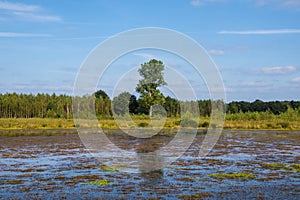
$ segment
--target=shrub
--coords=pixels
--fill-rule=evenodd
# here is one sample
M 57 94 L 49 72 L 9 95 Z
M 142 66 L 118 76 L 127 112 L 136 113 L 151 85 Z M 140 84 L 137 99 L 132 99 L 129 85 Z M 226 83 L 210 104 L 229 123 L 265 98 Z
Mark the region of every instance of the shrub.
M 210 127 L 209 126 L 209 122 L 203 122 L 201 125 L 201 127 L 206 128 Z
M 148 125 L 148 123 L 144 122 L 142 122 L 137 125 L 140 127 L 147 127 Z

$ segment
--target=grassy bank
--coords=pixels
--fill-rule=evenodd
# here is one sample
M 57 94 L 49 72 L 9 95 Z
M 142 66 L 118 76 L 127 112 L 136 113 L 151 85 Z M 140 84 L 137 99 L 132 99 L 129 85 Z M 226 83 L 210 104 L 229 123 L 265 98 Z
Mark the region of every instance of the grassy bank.
M 17 129 L 15 130 L 26 129 L 74 129 L 75 127 L 73 119 L 65 119 L 45 118 L 0 118 L 0 129 L 4 130 Z
M 225 123 L 224 128 L 229 129 L 275 129 L 296 130 L 300 130 L 300 110 L 298 110 L 288 109 L 287 111 L 278 115 L 273 114 L 268 112 L 251 112 L 243 113 L 227 114 Z
M 226 119 L 224 125 L 224 129 L 257 129 L 280 130 L 300 130 L 300 113 L 293 110 L 290 110 L 286 112 L 279 115 L 275 115 L 270 113 L 265 112 L 259 113 L 256 112 L 252 113 L 245 113 L 227 114 Z M 25 129 L 74 129 L 79 125 L 75 125 L 73 119 L 66 119 L 44 118 L 0 118 L 0 130 Z M 132 116 L 135 125 L 131 124 L 122 123 L 122 127 L 130 128 L 139 127 L 146 127 L 151 122 L 147 116 Z M 99 119 L 99 124 L 102 128 L 109 129 L 114 129 L 118 128 L 118 125 L 113 118 L 108 119 Z M 182 125 L 180 118 L 167 118 L 164 127 L 167 128 L 178 128 Z M 210 119 L 209 117 L 201 117 L 198 124 L 198 128 L 204 129 L 208 127 Z M 185 121 L 184 126 L 187 127 L 195 127 L 195 120 Z M 82 126 L 86 126 L 83 122 Z

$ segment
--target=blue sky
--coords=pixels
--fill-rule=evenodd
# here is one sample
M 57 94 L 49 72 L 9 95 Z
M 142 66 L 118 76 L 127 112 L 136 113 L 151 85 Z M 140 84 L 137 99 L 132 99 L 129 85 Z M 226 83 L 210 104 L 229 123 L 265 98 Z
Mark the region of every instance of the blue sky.
M 147 1 L 98 0 L 82 1 L 62 1 L 50 0 L 36 1 L 32 0 L 24 1 L 0 1 L 0 92 L 35 93 L 39 92 L 50 93 L 71 94 L 77 71 L 84 60 L 95 46 L 114 34 L 131 29 L 145 27 L 158 27 L 167 28 L 182 32 L 195 40 L 207 50 L 218 67 L 223 78 L 226 90 L 227 100 L 243 100 L 252 101 L 256 99 L 269 100 L 300 100 L 300 0 L 171 0 L 161 1 L 157 0 Z M 115 62 L 123 65 L 136 67 L 140 64 L 149 60 L 151 55 L 162 59 L 167 56 L 155 51 L 134 52 L 130 58 L 121 60 L 126 63 Z M 98 87 L 111 93 L 112 87 L 104 83 Z M 207 91 L 199 89 L 199 98 L 208 98 Z M 173 64 L 169 56 L 164 63 L 169 66 Z M 177 60 L 183 69 L 185 63 Z M 186 75 L 188 80 L 190 75 Z

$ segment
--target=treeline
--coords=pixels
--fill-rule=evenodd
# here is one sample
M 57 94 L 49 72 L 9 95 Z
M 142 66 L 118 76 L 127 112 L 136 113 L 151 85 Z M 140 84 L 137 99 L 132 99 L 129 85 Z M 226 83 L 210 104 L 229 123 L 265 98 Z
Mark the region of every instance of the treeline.
M 35 95 L 31 94 L 18 94 L 14 93 L 10 94 L 0 94 L 0 117 L 3 118 L 36 118 L 34 117 L 41 118 L 72 118 L 72 97 L 65 95 L 61 95 L 57 96 L 56 94 L 48 95 L 50 94 L 39 94 Z
M 72 97 L 67 95 L 45 94 L 39 94 L 35 95 L 31 94 L 26 94 L 9 93 L 5 94 L 0 94 L 0 118 L 72 118 L 73 116 Z M 112 100 L 109 97 L 103 90 L 99 90 L 94 95 L 96 114 L 100 117 L 111 117 L 113 112 L 120 115 L 124 114 L 124 103 L 131 114 L 149 114 L 149 110 L 145 104 L 141 99 L 137 99 L 135 96 L 125 92 Z M 259 100 L 253 101 L 255 102 L 236 101 L 226 104 L 226 112 L 229 113 L 265 112 L 269 112 L 277 115 L 286 112 L 289 108 L 294 109 L 300 109 L 300 101 L 278 101 L 264 102 Z M 183 102 L 170 97 L 165 97 L 163 105 L 167 113 L 167 117 L 179 117 L 181 112 L 185 110 L 194 110 L 199 108 L 200 114 L 202 116 L 210 116 L 211 112 L 211 104 L 223 105 L 222 101 L 201 100 L 193 102 Z M 126 98 L 122 98 L 123 94 Z M 114 106 L 112 108 L 112 101 Z
M 234 101 L 226 105 L 227 114 L 228 113 L 233 113 L 231 114 L 243 112 L 241 113 L 252 112 L 269 112 L 278 115 L 285 112 L 290 108 L 295 109 L 293 110 L 300 108 L 300 101 L 276 101 L 264 102 L 260 100 L 255 100 L 257 101 L 251 102 L 240 101 L 238 102 Z

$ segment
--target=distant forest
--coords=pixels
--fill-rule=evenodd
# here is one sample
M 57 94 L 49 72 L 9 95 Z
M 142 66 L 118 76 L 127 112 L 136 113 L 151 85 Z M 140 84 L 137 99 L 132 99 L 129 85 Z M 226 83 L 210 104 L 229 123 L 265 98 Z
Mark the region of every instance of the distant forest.
M 26 94 L 9 93 L 5 94 L 0 94 L 0 118 L 73 118 L 72 105 L 72 96 L 65 95 L 47 94 L 39 94 L 35 95 L 31 94 Z M 286 112 L 289 108 L 294 109 L 300 109 L 300 101 L 276 101 L 264 102 L 260 100 L 257 100 L 253 102 L 239 101 L 235 101 L 225 104 L 227 113 L 265 112 L 269 112 L 277 115 Z M 165 101 L 163 105 L 167 113 L 168 117 L 180 117 L 181 105 L 189 105 L 198 106 L 200 111 L 200 116 L 210 116 L 211 110 L 211 103 L 216 103 L 209 100 L 201 100 L 194 102 L 179 101 L 168 96 L 169 97 L 165 97 Z M 116 105 L 112 108 L 112 102 L 117 103 L 115 105 L 126 103 L 125 101 L 116 96 L 112 101 L 109 97 L 102 89 L 94 93 L 96 114 L 100 117 L 112 117 L 112 110 L 113 108 L 115 113 L 123 115 Z M 135 96 L 125 92 L 127 99 L 127 104 L 129 103 L 129 113 L 134 114 L 149 114 L 149 110 L 139 98 L 138 100 Z

